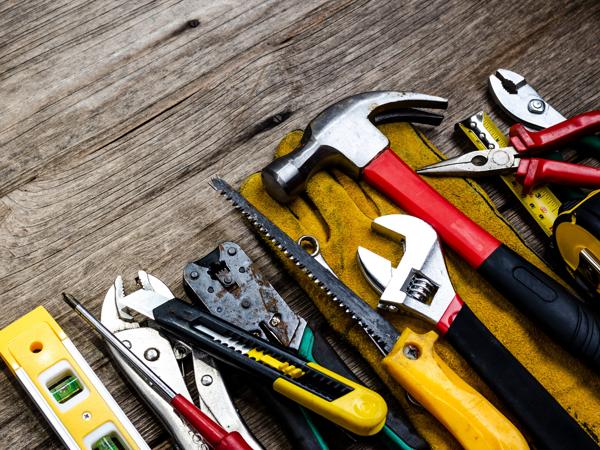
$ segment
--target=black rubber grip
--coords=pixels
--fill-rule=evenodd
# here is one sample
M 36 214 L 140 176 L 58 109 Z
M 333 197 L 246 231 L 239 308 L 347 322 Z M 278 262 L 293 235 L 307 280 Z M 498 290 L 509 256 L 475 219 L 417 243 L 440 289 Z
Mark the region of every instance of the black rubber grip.
M 479 320 L 467 306 L 464 304 L 445 336 L 455 348 L 501 399 L 533 441 L 535 448 L 553 450 L 576 449 L 580 450 L 593 449 L 597 450 L 598 446 L 592 439 L 543 387 L 493 335 Z
M 596 370 L 600 369 L 600 320 L 593 310 L 564 288 L 557 282 L 504 245 L 500 245 L 484 262 L 477 270 L 501 293 L 527 316 L 538 323 L 547 333 L 566 349 L 589 364 Z
M 393 449 L 404 448 L 407 444 L 411 449 L 418 450 L 426 450 L 431 449 L 429 445 L 416 431 L 405 414 L 399 402 L 386 388 L 384 393 L 380 389 L 378 392 L 384 399 L 388 407 L 388 412 L 386 420 L 385 430 L 380 431 L 377 435 L 367 438 L 362 438 L 363 441 L 377 441 L 376 448 L 386 448 Z M 313 328 L 314 341 L 311 351 L 313 360 L 322 366 L 327 368 L 351 380 L 362 383 L 350 369 L 346 365 L 338 354 L 318 331 Z M 398 443 L 398 438 L 403 441 L 403 445 Z
M 298 450 L 324 450 L 328 448 L 327 444 L 324 444 L 325 438 L 319 434 L 319 432 L 313 429 L 308 421 L 307 411 L 303 411 L 298 405 L 282 396 L 275 393 L 270 386 L 268 387 L 254 380 L 250 380 L 250 384 L 259 394 L 262 399 L 268 404 L 273 416 L 282 427 L 289 438 L 293 449 Z M 333 428 L 339 431 L 338 439 L 345 440 L 338 428 L 334 426 L 329 422 L 329 429 Z M 316 417 L 313 413 L 311 419 Z M 346 448 L 348 445 L 348 441 L 346 441 Z

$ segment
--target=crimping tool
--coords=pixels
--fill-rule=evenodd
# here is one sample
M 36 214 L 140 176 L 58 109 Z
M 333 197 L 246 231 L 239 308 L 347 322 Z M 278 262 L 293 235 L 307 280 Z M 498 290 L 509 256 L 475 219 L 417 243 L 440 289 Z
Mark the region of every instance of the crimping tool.
M 257 336 L 296 352 L 302 357 L 328 368 L 354 381 L 358 380 L 318 330 L 308 324 L 304 318 L 294 312 L 274 288 L 262 275 L 252 261 L 236 243 L 224 242 L 204 257 L 185 266 L 183 278 L 185 290 L 192 302 L 225 320 Z M 281 404 L 279 396 L 271 396 L 267 398 L 289 430 L 294 444 L 303 449 L 333 447 L 344 448 L 357 436 L 346 439 L 328 423 L 288 402 Z M 389 410 L 385 428 L 368 440 L 376 438 L 388 449 L 424 449 L 429 447 L 411 426 L 397 401 L 389 394 L 384 396 Z M 302 240 L 307 245 L 319 245 L 311 236 L 302 236 Z

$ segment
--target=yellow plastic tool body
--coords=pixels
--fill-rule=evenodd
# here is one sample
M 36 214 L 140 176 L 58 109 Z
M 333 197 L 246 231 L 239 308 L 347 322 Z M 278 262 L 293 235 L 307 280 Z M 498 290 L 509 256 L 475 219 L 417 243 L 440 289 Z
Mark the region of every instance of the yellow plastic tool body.
M 444 363 L 434 351 L 434 345 L 439 336 L 433 331 L 423 334 L 418 334 L 406 328 L 392 350 L 383 360 L 385 368 L 406 390 L 409 394 L 441 422 L 456 438 L 465 449 L 474 450 L 512 450 L 529 449 L 528 444 L 517 428 L 486 399 L 465 382 Z
M 535 188 L 528 194 L 522 194 L 522 185 L 516 181 L 515 176 L 511 174 L 501 176 L 502 180 L 526 209 L 547 236 L 551 236 L 553 224 L 557 217 L 561 202 L 551 191 L 548 187 L 542 186 Z M 508 139 L 499 129 L 485 112 L 480 112 L 457 124 L 457 127 L 464 133 L 477 149 L 482 150 L 488 149 L 485 141 L 498 145 L 500 147 L 505 147 L 509 145 Z
M 582 210 L 587 207 L 590 216 L 596 211 L 600 211 L 600 189 L 590 193 L 583 199 L 567 210 L 561 212 L 554 226 L 556 246 L 567 267 L 567 269 L 574 277 L 581 276 L 592 292 L 600 296 L 600 280 L 598 267 L 600 264 L 600 225 L 597 220 L 584 226 L 578 219 L 578 212 L 583 214 Z M 587 252 L 590 261 L 589 268 L 585 263 L 585 259 L 582 255 L 583 251 Z M 596 213 L 596 218 L 600 214 Z
M 46 310 L 40 306 L 9 325 L 0 331 L 0 355 L 48 420 L 68 449 L 95 449 L 103 438 L 116 439 L 127 449 L 149 449 L 147 445 L 134 427 L 63 331 Z M 69 393 L 68 388 L 63 391 L 52 390 L 59 380 L 71 377 L 77 387 L 76 394 Z
M 274 390 L 308 409 L 326 418 L 336 424 L 358 435 L 367 436 L 375 434 L 381 430 L 385 424 L 387 412 L 387 405 L 382 397 L 375 392 L 313 362 L 307 362 L 308 366 L 334 379 L 351 388 L 351 391 L 330 401 L 305 389 L 283 377 L 277 378 L 273 383 Z M 286 362 L 282 362 L 273 357 L 253 348 L 247 355 L 278 370 L 295 379 L 300 379 L 305 373 L 300 369 Z

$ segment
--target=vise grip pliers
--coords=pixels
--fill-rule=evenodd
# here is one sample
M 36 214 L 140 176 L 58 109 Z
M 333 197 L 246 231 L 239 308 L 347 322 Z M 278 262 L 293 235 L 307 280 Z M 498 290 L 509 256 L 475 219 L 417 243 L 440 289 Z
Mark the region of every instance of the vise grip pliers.
M 101 322 L 139 358 L 163 380 L 178 392 L 193 402 L 178 363 L 185 358 L 192 357 L 194 377 L 199 399 L 200 409 L 227 431 L 237 431 L 254 450 L 263 449 L 247 429 L 238 414 L 227 391 L 220 373 L 211 357 L 180 342 L 167 340 L 155 329 L 140 325 L 125 309 L 123 301 L 126 297 L 122 278 L 118 276 L 106 295 L 102 305 Z M 164 399 L 148 386 L 112 346 L 107 346 L 108 351 L 120 369 L 143 399 L 151 408 L 168 430 L 178 447 L 188 450 L 202 450 L 206 448 L 201 437 L 190 428 Z M 157 278 L 143 271 L 139 271 L 137 281 L 142 290 L 169 298 L 174 297 L 168 287 Z

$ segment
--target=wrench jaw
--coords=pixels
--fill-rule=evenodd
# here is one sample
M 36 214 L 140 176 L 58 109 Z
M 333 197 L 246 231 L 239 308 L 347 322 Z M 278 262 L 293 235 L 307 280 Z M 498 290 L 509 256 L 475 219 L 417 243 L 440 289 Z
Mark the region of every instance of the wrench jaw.
M 160 280 L 144 271 L 140 270 L 136 279 L 137 284 L 142 288 L 126 296 L 122 277 L 118 276 L 106 295 L 102 305 L 101 316 L 101 322 L 113 333 L 128 329 L 138 328 L 141 326 L 135 320 L 132 315 L 128 313 L 128 303 L 134 298 L 140 297 L 150 299 L 155 296 L 159 296 L 165 299 L 170 299 L 174 298 L 173 294 L 165 284 Z
M 129 329 L 139 328 L 139 324 L 133 319 L 133 317 L 124 311 L 121 301 L 125 295 L 121 276 L 118 276 L 115 280 L 113 284 L 109 289 L 102 304 L 101 313 L 101 322 L 113 333 Z
M 395 311 L 403 308 L 422 317 L 436 325 L 440 322 L 456 295 L 449 279 L 442 253 L 435 231 L 423 221 L 412 216 L 404 215 L 389 215 L 375 219 L 371 225 L 374 230 L 394 240 L 404 239 L 406 250 L 397 268 L 392 270 L 390 261 L 360 246 L 358 253 L 359 266 L 367 279 L 376 290 L 381 293 L 379 308 Z
M 382 294 L 391 279 L 393 270 L 391 261 L 359 245 L 357 252 L 357 256 L 360 270 L 365 278 L 373 288 L 375 290 L 380 294 Z M 384 304 L 380 303 L 377 307 L 381 308 L 385 308 Z

